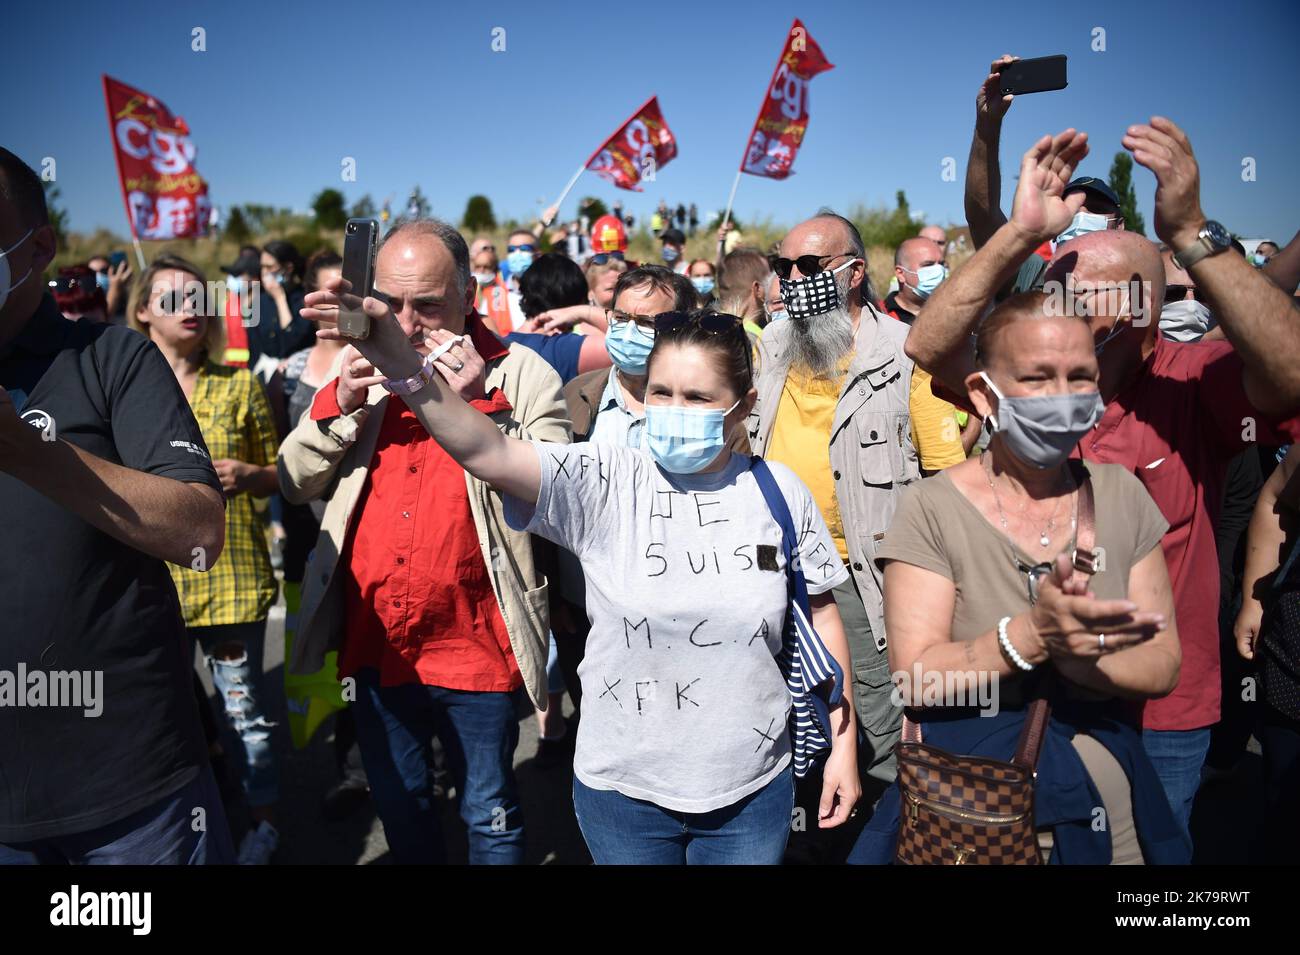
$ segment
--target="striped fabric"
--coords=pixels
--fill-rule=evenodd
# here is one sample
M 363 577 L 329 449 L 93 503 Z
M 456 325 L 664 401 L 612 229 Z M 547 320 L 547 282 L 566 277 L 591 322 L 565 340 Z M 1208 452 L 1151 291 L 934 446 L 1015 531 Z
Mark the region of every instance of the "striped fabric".
M 795 776 L 801 779 L 808 774 L 817 756 L 829 748 L 830 707 L 838 705 L 843 695 L 843 671 L 813 627 L 806 583 L 796 551 L 796 530 L 785 499 L 765 462 L 755 455 L 752 459 L 752 472 L 775 520 L 782 531 L 782 546 L 786 562 L 790 607 L 783 636 L 783 646 L 776 658 L 793 699 L 789 723 Z

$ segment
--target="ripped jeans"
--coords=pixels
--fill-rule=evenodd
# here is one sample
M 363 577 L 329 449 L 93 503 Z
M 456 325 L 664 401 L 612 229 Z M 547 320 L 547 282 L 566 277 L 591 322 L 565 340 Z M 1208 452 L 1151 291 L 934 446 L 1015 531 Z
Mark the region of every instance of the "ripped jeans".
M 278 800 L 278 776 L 271 736 L 271 729 L 278 725 L 267 719 L 263 670 L 263 659 L 267 620 L 247 623 L 193 627 L 187 628 L 189 634 L 201 647 L 217 693 L 222 700 L 226 725 L 233 730 L 238 742 L 235 752 L 243 751 L 241 780 L 248 805 L 255 808 L 273 805 Z

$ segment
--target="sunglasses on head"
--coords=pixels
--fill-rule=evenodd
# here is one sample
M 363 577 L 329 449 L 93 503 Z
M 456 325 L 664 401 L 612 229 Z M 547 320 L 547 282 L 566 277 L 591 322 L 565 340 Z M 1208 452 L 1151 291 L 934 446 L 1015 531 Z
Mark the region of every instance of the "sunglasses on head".
M 523 244 L 521 245 L 507 245 L 507 252 L 514 252 L 519 251 L 536 252 L 538 247 L 534 244 Z
M 772 260 L 772 268 L 780 278 L 788 280 L 791 276 L 793 267 L 797 265 L 802 276 L 810 276 L 822 272 L 832 260 L 845 256 L 853 256 L 851 252 L 820 256 L 809 254 L 792 259 L 777 257 Z
M 669 336 L 693 325 L 710 334 L 721 334 L 737 332 L 744 338 L 743 318 L 733 315 L 710 311 L 682 312 L 674 311 L 659 314 L 654 317 L 654 324 L 657 336 L 662 335 Z M 752 358 L 748 340 L 746 339 L 745 356 L 752 372 Z
M 590 263 L 598 266 L 606 264 L 612 259 L 622 262 L 626 260 L 623 252 L 619 251 L 593 254 L 590 258 Z
M 1188 291 L 1190 290 L 1196 302 L 1204 302 L 1205 300 L 1202 293 L 1198 287 L 1179 284 L 1165 286 L 1164 304 L 1169 304 L 1175 302 L 1184 300 Z

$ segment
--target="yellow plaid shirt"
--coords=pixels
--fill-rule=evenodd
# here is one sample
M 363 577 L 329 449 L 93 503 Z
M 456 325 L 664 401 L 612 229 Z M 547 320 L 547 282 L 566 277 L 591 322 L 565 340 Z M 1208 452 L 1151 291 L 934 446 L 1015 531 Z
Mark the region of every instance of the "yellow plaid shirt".
M 227 499 L 225 515 L 225 546 L 218 560 L 206 573 L 169 564 L 180 599 L 187 626 L 204 626 L 253 622 L 266 618 L 277 594 L 263 521 L 254 510 L 253 498 L 246 492 Z M 204 362 L 189 401 L 213 461 L 232 459 L 259 466 L 275 464 L 279 442 L 269 403 L 260 382 L 249 370 Z

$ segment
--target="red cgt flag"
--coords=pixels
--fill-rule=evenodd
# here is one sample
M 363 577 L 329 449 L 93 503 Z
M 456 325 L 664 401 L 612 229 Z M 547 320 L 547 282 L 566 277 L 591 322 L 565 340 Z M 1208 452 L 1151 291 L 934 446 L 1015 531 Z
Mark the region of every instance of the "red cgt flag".
M 211 209 L 206 184 L 193 167 L 195 148 L 189 137 L 189 128 L 181 117 L 174 117 L 164 104 L 151 96 L 104 75 L 103 80 L 109 122 L 123 195 L 133 236 L 140 239 L 157 240 L 205 236 Z
M 653 182 L 656 172 L 677 155 L 676 140 L 663 118 L 656 96 L 653 96 L 600 147 L 585 164 L 586 168 L 617 187 L 633 191 L 642 191 L 638 183 L 643 179 Z
M 791 174 L 793 161 L 806 132 L 809 118 L 808 90 L 811 79 L 818 74 L 833 68 L 797 17 L 791 28 L 742 159 L 741 172 L 782 180 Z

